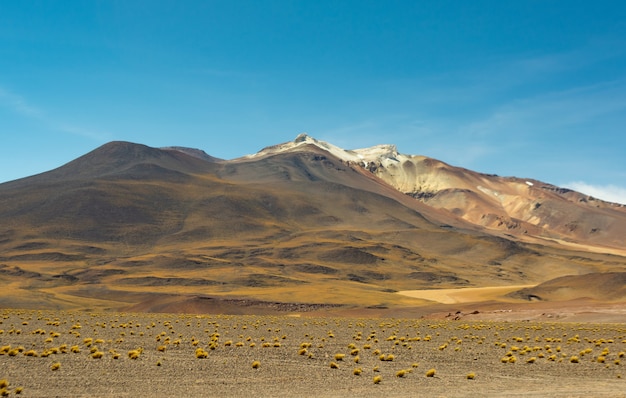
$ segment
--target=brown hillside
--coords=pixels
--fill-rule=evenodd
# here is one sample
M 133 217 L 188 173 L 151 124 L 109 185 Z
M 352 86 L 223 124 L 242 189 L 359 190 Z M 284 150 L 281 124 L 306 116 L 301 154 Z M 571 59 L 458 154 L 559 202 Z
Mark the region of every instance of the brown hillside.
M 556 278 L 545 282 L 533 287 L 520 290 L 511 294 L 512 297 L 522 298 L 529 300 L 562 301 L 571 300 L 581 298 L 588 298 L 600 301 L 622 301 L 626 300 L 626 272 L 608 272 L 604 273 L 593 273 L 582 275 L 569 275 Z
M 232 312 L 233 306 L 288 311 L 325 308 L 404 308 L 427 305 L 428 301 L 395 294 L 400 290 L 537 284 L 563 275 L 626 270 L 626 259 L 620 255 L 597 253 L 554 243 L 547 245 L 533 243 L 490 229 L 406 195 L 367 170 L 315 145 L 303 145 L 293 150 L 224 162 L 179 149 L 160 149 L 114 141 L 58 169 L 46 173 L 0 185 L 0 281 L 5 287 L 0 294 L 0 306 L 26 307 L 164 310 L 212 308 Z

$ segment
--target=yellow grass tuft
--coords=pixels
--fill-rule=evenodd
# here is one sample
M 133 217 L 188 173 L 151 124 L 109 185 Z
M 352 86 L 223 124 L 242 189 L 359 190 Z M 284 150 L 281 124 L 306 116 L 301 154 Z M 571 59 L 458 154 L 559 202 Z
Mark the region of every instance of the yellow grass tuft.
M 570 362 L 573 363 L 579 363 L 579 357 L 577 356 L 573 356 L 570 358 Z
M 353 371 L 353 375 L 357 375 L 357 376 L 361 375 L 362 371 L 362 369 L 360 368 L 355 368 Z
M 60 369 L 61 364 L 58 362 L 51 364 L 51 369 L 52 371 L 56 371 L 56 370 Z
M 426 377 L 434 377 L 436 373 L 436 370 L 433 368 L 432 368 L 428 370 L 425 374 Z
M 130 359 L 134 359 L 132 360 L 138 359 L 141 354 L 141 351 L 138 349 L 134 350 L 132 350 L 128 351 L 128 355 Z
M 104 355 L 105 354 L 101 351 L 95 351 L 97 352 L 93 352 L 91 356 L 95 359 L 99 359 L 103 357 Z
M 199 347 L 195 350 L 195 354 L 196 358 L 200 359 L 204 359 L 208 358 L 208 354 L 209 355 L 207 351 L 200 347 Z
M 466 379 L 470 380 L 474 380 L 476 376 L 474 372 L 471 372 L 466 375 Z
M 405 371 L 407 370 L 401 369 L 403 370 L 399 370 L 396 374 L 396 377 L 401 378 L 405 377 L 407 372 Z
M 340 367 L 336 364 L 338 363 L 332 362 L 330 364 L 330 368 L 333 369 L 337 369 Z
M 253 361 L 251 366 L 252 366 L 253 369 L 258 369 L 260 367 L 261 363 L 258 361 Z
M 378 375 L 376 376 L 374 376 L 373 381 L 374 384 L 380 384 L 382 381 L 382 376 Z

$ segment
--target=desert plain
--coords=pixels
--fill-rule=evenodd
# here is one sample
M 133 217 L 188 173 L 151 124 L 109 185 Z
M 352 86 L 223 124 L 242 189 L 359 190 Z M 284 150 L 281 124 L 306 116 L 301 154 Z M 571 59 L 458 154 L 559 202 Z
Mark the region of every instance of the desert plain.
M 480 396 L 605 397 L 626 397 L 626 323 L 560 322 L 524 320 L 471 320 L 471 313 L 464 317 L 380 318 L 256 315 L 208 315 L 137 313 L 92 313 L 84 311 L 0 310 L 0 376 L 3 396 L 41 397 L 208 396 L 232 397 L 271 396 L 450 397 Z

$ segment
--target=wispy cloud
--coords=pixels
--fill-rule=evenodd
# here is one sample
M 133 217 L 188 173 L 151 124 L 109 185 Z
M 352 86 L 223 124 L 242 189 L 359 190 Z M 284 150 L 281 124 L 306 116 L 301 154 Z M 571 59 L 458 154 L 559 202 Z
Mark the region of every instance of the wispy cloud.
M 459 132 L 470 137 L 482 137 L 503 134 L 521 136 L 539 135 L 543 133 L 573 126 L 580 126 L 607 115 L 624 112 L 626 108 L 626 81 L 619 80 L 604 83 L 572 88 L 560 91 L 546 92 L 520 99 L 514 99 L 493 108 L 481 119 L 471 121 L 459 127 Z
M 564 187 L 592 196 L 596 198 L 615 203 L 626 204 L 626 188 L 613 185 L 594 185 L 579 181 L 564 184 Z
M 32 118 L 36 118 L 39 119 L 43 117 L 42 112 L 37 108 L 28 103 L 23 97 L 12 92 L 0 86 L 0 104 L 14 112 L 18 114 Z
M 111 135 L 107 133 L 73 125 L 69 123 L 56 121 L 40 108 L 33 105 L 22 96 L 0 86 L 0 105 L 14 113 L 43 124 L 48 128 L 54 131 L 80 136 L 92 139 L 96 141 L 104 141 L 109 140 Z

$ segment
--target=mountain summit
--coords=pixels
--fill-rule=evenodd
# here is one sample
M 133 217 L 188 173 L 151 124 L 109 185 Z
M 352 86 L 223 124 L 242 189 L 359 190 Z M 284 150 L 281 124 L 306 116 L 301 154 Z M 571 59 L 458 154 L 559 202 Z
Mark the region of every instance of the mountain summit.
M 294 141 L 264 148 L 258 153 L 231 160 L 216 159 L 200 150 L 179 147 L 155 148 L 127 142 L 110 142 L 52 171 L 0 185 L 0 280 L 6 288 L 0 291 L 0 304 L 6 307 L 101 308 L 141 311 L 220 311 L 235 312 L 328 310 L 334 308 L 420 308 L 429 304 L 429 296 L 411 297 L 397 292 L 439 288 L 530 286 L 545 283 L 541 288 L 522 290 L 505 300 L 522 300 L 526 297 L 555 298 L 554 290 L 567 283 L 576 288 L 566 296 L 603 298 L 601 290 L 587 291 L 579 275 L 626 271 L 626 208 L 531 179 L 507 178 L 473 172 L 423 156 L 401 154 L 393 144 L 349 151 L 301 133 Z M 621 300 L 621 293 L 612 293 L 606 300 Z
M 536 242 L 557 241 L 561 244 L 580 244 L 595 246 L 594 250 L 622 250 L 626 245 L 626 223 L 622 222 L 626 216 L 626 205 L 606 202 L 580 193 L 528 178 L 504 177 L 480 173 L 450 165 L 425 156 L 400 154 L 395 145 L 378 145 L 369 148 L 346 150 L 303 133 L 297 136 L 294 141 L 268 147 L 244 159 L 254 159 L 297 151 L 306 151 L 312 145 L 349 164 L 363 168 L 399 191 L 437 209 L 443 210 L 476 226 L 513 235 L 519 239 Z

